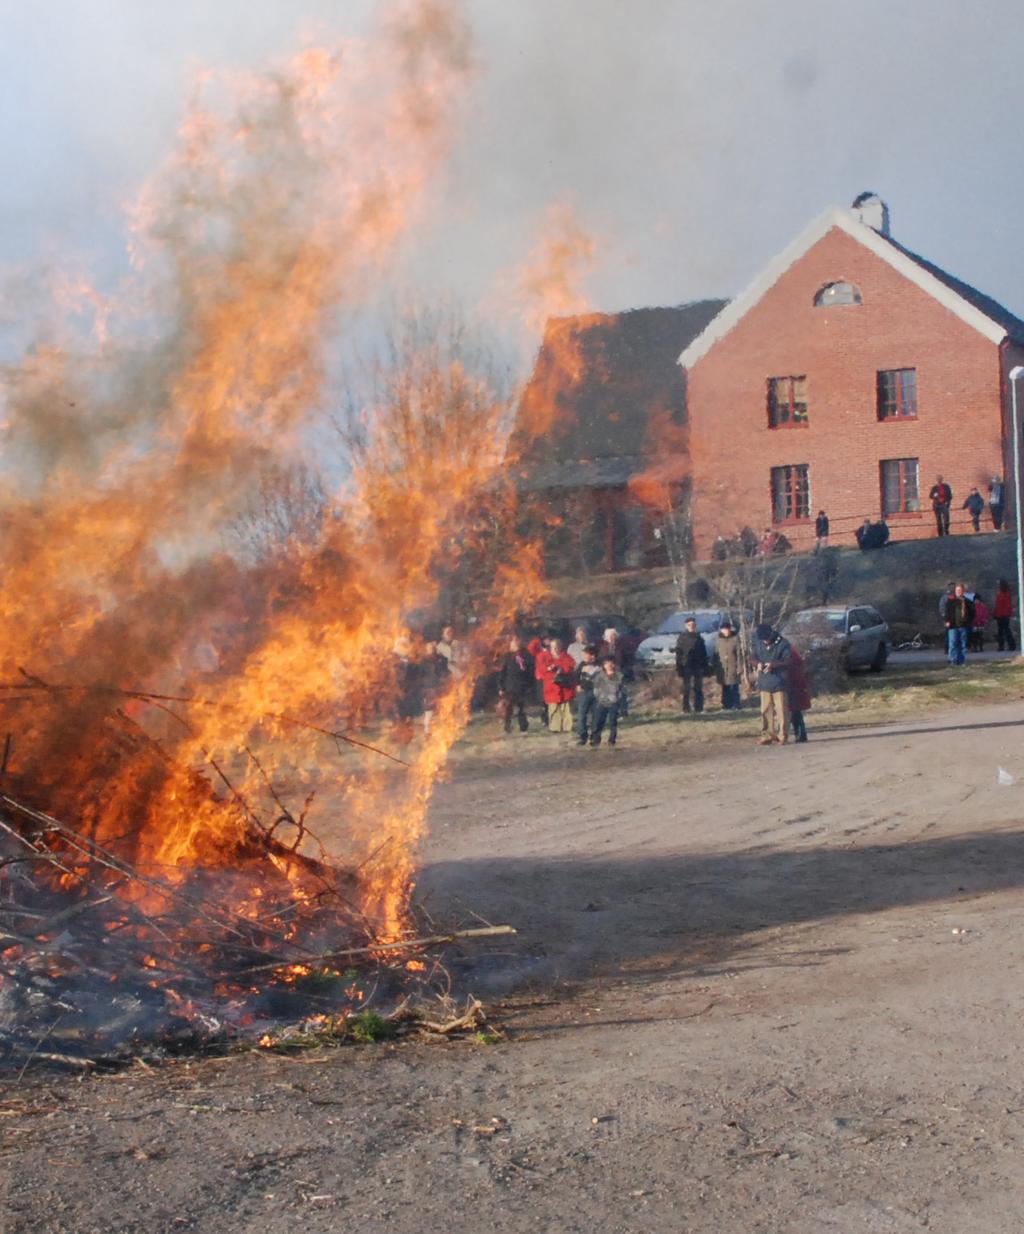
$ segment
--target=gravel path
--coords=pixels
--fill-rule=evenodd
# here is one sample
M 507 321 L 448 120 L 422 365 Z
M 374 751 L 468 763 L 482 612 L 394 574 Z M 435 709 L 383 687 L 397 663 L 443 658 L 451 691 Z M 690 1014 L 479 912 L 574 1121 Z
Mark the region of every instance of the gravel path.
M 259 1057 L 182 1064 L 79 1082 L 47 1076 L 6 1083 L 1 1101 L 4 1232 L 329 1231 L 340 1229 L 416 1234 L 456 1230 L 841 1234 L 919 1230 L 1016 1234 L 1024 1225 L 1024 1086 L 1019 1028 L 1024 1000 L 1016 972 L 1024 920 L 1024 703 L 943 713 L 886 728 L 830 731 L 801 748 L 759 749 L 748 740 L 634 749 L 599 750 L 463 768 L 437 794 L 418 893 L 433 910 L 459 906 L 520 927 L 514 958 L 481 961 L 460 979 L 476 992 L 504 1003 L 508 1042 L 356 1047 L 300 1060 Z M 1020 777 L 1021 786 L 999 787 L 998 765 Z

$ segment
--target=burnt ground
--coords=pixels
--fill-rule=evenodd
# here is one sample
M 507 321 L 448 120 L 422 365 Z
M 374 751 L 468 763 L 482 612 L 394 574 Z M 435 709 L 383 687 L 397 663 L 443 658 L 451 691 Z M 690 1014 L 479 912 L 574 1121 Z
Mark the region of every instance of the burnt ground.
M 7 1078 L 0 1099 L 3 1232 L 259 1231 L 542 1231 L 789 1232 L 1018 1231 L 1024 1227 L 1024 1113 L 1019 956 L 1024 929 L 1024 703 L 952 709 L 884 728 L 830 729 L 803 747 L 764 750 L 734 737 L 699 744 L 673 739 L 620 749 L 468 761 L 438 793 L 419 891 L 432 912 L 471 911 L 521 928 L 508 957 L 484 957 L 459 980 L 495 1004 L 509 1039 L 351 1047 L 293 1058 L 258 1055 L 185 1062 L 78 1080 L 51 1074 Z M 998 786 L 998 765 L 1022 777 L 1021 785 Z

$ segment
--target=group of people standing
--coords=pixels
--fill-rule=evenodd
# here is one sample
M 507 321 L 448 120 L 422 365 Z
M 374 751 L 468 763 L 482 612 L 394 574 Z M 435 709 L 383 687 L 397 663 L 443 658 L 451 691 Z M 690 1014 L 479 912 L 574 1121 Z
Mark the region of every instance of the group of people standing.
M 938 475 L 928 494 L 936 522 L 936 534 L 941 537 L 950 535 L 950 516 L 953 500 L 953 491 L 942 475 Z M 988 486 L 988 504 L 993 530 L 998 531 L 1002 529 L 1005 506 L 1004 484 L 999 476 L 993 476 Z M 981 519 L 987 502 L 976 486 L 972 486 L 961 507 L 968 512 L 975 533 L 981 531 Z
M 723 621 L 718 632 L 714 655 L 709 657 L 704 637 L 698 632 L 696 618 L 687 618 L 675 648 L 676 671 L 682 682 L 682 709 L 684 713 L 702 714 L 705 706 L 704 679 L 714 674 L 720 684 L 723 710 L 733 710 L 741 708 L 741 684 L 752 677 L 761 700 L 762 729 L 759 744 L 787 744 L 790 728 L 797 743 L 808 741 L 804 713 L 811 705 L 810 682 L 800 653 L 768 623 L 757 625 L 751 647 L 751 663 L 748 671 L 738 632 L 729 620 Z
M 429 733 L 438 701 L 451 682 L 462 674 L 466 665 L 465 648 L 456 637 L 452 626 L 448 625 L 443 628 L 440 639 L 422 639 L 412 635 L 402 635 L 394 641 L 396 692 L 396 717 L 400 724 L 411 731 L 412 723 L 419 721 L 425 733 Z
M 983 496 L 977 486 L 972 486 L 961 508 L 967 511 L 975 534 L 981 532 L 981 521 L 987 505 L 993 530 L 1002 531 L 1005 508 L 1005 488 L 1000 476 L 993 476 L 988 486 L 988 500 Z M 936 534 L 941 537 L 950 535 L 950 521 L 953 502 L 953 490 L 940 473 L 929 491 L 928 496 L 936 523 Z M 890 530 L 883 516 L 876 520 L 867 517 L 853 532 L 858 545 L 863 550 L 882 548 L 890 542 Z M 825 510 L 819 510 L 815 522 L 815 553 L 828 546 L 830 534 L 830 520 Z
M 542 706 L 541 721 L 551 733 L 574 733 L 578 746 L 600 747 L 606 729 L 608 745 L 614 747 L 618 738 L 618 720 L 627 713 L 626 658 L 616 630 L 609 628 L 600 641 L 593 641 L 584 627 L 578 627 L 573 642 L 566 646 L 561 639 L 545 635 L 536 637 L 525 644 L 518 634 L 512 636 L 498 668 L 499 711 L 506 734 L 512 732 L 514 718 L 521 733 L 530 727 L 526 708 L 535 701 L 540 689 Z
M 968 651 L 983 652 L 985 630 L 990 620 L 995 618 L 997 633 L 997 650 L 1017 650 L 1010 622 L 1014 614 L 1013 594 L 1008 580 L 1000 579 L 997 585 L 993 606 L 990 610 L 979 592 L 970 589 L 962 582 L 949 582 L 940 598 L 939 609 L 946 631 L 947 653 L 950 664 L 954 666 L 965 665 Z

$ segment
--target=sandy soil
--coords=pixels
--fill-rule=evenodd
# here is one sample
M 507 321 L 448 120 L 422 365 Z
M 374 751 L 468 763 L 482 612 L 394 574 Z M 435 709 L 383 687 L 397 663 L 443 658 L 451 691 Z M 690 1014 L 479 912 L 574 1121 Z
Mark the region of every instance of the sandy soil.
M 830 730 L 803 747 L 759 749 L 749 740 L 657 744 L 590 751 L 466 763 L 438 793 L 419 891 L 432 911 L 469 910 L 521 928 L 511 956 L 478 956 L 459 980 L 504 1006 L 507 1042 L 354 1047 L 297 1059 L 257 1056 L 188 1063 L 81 1081 L 35 1076 L 6 1084 L 0 1102 L 3 1232 L 46 1231 L 386 1231 L 402 1234 L 455 1230 L 773 1232 L 1020 1231 L 1024 1226 L 1024 1077 L 1020 1028 L 1024 995 L 1016 977 L 1024 920 L 1023 703 L 937 713 L 886 728 Z M 997 765 L 1023 777 L 1020 786 L 998 787 Z

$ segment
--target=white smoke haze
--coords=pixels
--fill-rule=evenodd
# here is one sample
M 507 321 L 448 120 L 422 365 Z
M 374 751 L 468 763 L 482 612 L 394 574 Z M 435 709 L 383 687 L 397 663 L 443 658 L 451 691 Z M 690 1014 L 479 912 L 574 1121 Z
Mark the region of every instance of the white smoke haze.
M 404 372 L 369 409 L 347 489 L 329 500 L 305 436 L 328 405 L 326 354 L 340 316 L 374 298 L 405 236 L 416 233 L 457 134 L 474 67 L 470 31 L 451 0 L 397 0 L 366 38 L 294 53 L 263 71 L 200 75 L 168 159 L 143 190 L 132 213 L 132 271 L 108 298 L 77 278 L 52 283 L 53 302 L 32 348 L 6 371 L 0 554 L 4 576 L 0 680 L 17 740 L 19 773 L 54 814 L 89 822 L 97 836 L 126 838 L 146 869 L 230 864 L 261 809 L 281 810 L 274 774 L 289 778 L 299 818 L 319 795 L 317 814 L 333 823 L 338 848 L 363 871 L 366 915 L 392 934 L 399 927 L 432 783 L 464 721 L 472 675 L 439 704 L 437 725 L 409 757 L 408 773 L 398 784 L 341 767 L 322 751 L 324 733 L 295 727 L 295 716 L 334 726 L 390 717 L 396 688 L 392 646 L 411 607 L 436 601 L 439 579 L 468 550 L 467 511 L 496 496 L 509 398 L 469 366 L 466 348 L 415 345 L 404 357 Z M 199 709 L 162 737 L 171 758 L 154 779 L 151 753 L 112 761 L 111 724 L 119 689 L 194 695 L 198 673 L 211 671 Z M 497 561 L 489 575 L 480 651 L 517 602 Z M 247 544 L 229 535 L 261 499 L 285 533 Z M 195 795 L 194 768 L 215 771 L 228 795 L 218 800 Z M 23 671 L 35 691 L 56 684 L 61 692 L 25 703 Z
M 1021 259 L 1003 245 L 1014 230 L 1024 171 L 1006 152 L 997 118 L 1017 114 L 1016 45 L 1024 14 L 1014 0 L 994 0 L 983 6 L 937 6 L 929 0 L 870 0 L 855 6 L 793 0 L 767 6 L 758 1 L 609 0 L 467 0 L 463 7 L 480 64 L 468 124 L 433 217 L 434 235 L 405 254 L 407 280 L 477 304 L 500 271 L 520 261 L 551 201 L 567 201 L 613 248 L 587 288 L 592 305 L 605 310 L 732 294 L 826 204 L 846 204 L 863 188 L 878 190 L 891 203 L 896 237 L 1020 311 Z M 121 211 L 166 149 L 178 125 L 189 75 L 202 67 L 256 69 L 313 42 L 365 37 L 380 6 L 355 0 L 228 0 L 161 5 L 123 0 L 53 0 L 41 6 L 6 0 L 0 66 L 5 184 L 0 211 L 0 258 L 7 267 L 50 256 L 63 266 L 71 252 L 87 254 L 101 286 L 124 266 Z

